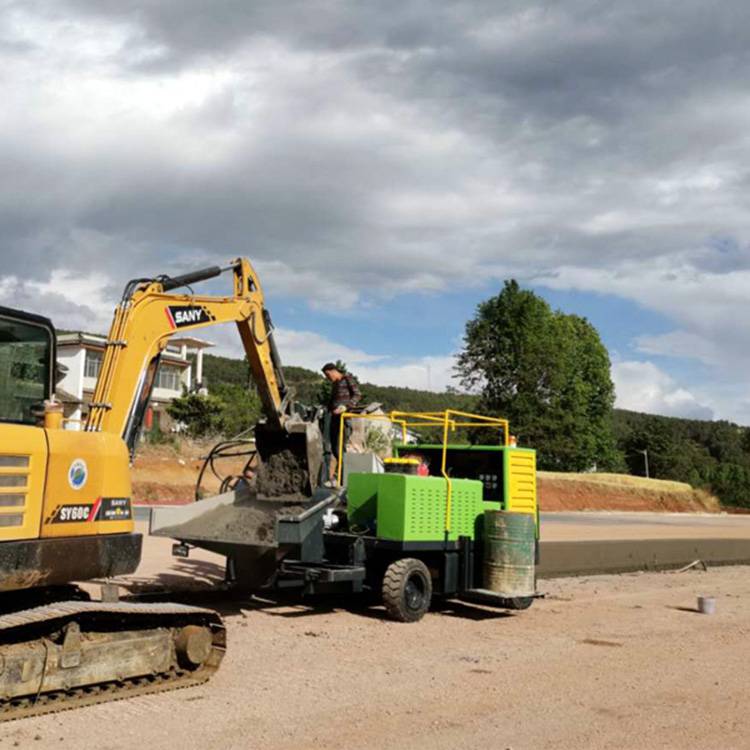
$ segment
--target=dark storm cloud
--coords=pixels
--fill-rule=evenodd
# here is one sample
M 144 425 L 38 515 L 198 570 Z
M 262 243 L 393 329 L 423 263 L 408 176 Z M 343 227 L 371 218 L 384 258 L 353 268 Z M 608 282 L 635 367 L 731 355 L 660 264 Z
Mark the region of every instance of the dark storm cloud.
M 473 2 L 438 4 L 427 2 L 266 2 L 183 0 L 125 3 L 115 0 L 68 0 L 52 3 L 36 1 L 35 5 L 61 17 L 70 12 L 133 25 L 131 45 L 153 45 L 162 51 L 153 60 L 186 67 L 205 57 L 224 59 L 255 39 L 272 39 L 297 51 L 311 50 L 332 53 L 360 53 L 361 58 L 349 61 L 370 82 L 387 84 L 389 90 L 400 90 L 450 106 L 456 99 L 461 106 L 498 113 L 508 103 L 521 105 L 527 116 L 537 114 L 556 119 L 583 114 L 612 122 L 635 108 L 651 108 L 696 92 L 696 87 L 716 80 L 724 90 L 731 76 L 741 75 L 750 54 L 746 38 L 750 20 L 750 5 L 729 1 L 716 8 L 704 2 L 664 0 L 660 2 L 606 3 L 581 0 L 560 4 Z M 120 63 L 127 67 L 130 47 L 124 47 Z
M 450 40 L 464 23 L 465 15 L 472 21 L 492 15 L 492 3 L 455 3 L 451 9 L 428 2 L 400 2 L 396 0 L 341 2 L 322 0 L 292 0 L 288 2 L 229 0 L 208 3 L 203 0 L 169 0 L 150 2 L 123 3 L 118 0 L 66 0 L 62 3 L 36 2 L 36 6 L 45 12 L 64 14 L 67 10 L 101 19 L 129 23 L 139 30 L 133 37 L 147 43 L 165 46 L 163 60 L 176 64 L 189 64 L 197 56 L 221 56 L 231 53 L 253 38 L 273 38 L 282 40 L 298 49 L 341 51 L 375 46 L 409 50 L 422 45 Z
M 726 144 L 738 141 L 740 121 L 701 111 L 701 98 L 743 93 L 750 9 L 743 3 L 723 4 L 720 11 L 697 2 L 649 2 L 613 4 L 584 1 L 550 5 L 523 3 L 332 2 L 248 3 L 243 0 L 167 0 L 125 3 L 113 0 L 34 1 L 14 4 L 55 22 L 77 21 L 126 26 L 123 45 L 107 54 L 113 76 L 134 80 L 163 75 L 165 68 L 188 71 L 206 64 L 234 66 L 240 78 L 190 113 L 178 115 L 199 150 L 204 129 L 214 127 L 237 137 L 233 158 L 211 170 L 194 171 L 153 155 L 153 144 L 123 143 L 143 172 L 126 174 L 77 206 L 63 195 L 59 205 L 38 208 L 43 217 L 59 212 L 73 225 L 132 240 L 242 251 L 252 239 L 263 253 L 304 251 L 322 257 L 354 247 L 364 256 L 368 245 L 401 247 L 414 230 L 430 233 L 430 223 L 416 213 L 410 222 L 395 219 L 378 205 L 393 188 L 425 192 L 465 191 L 464 181 L 473 170 L 488 187 L 504 175 L 541 208 L 541 219 L 524 219 L 523 231 L 513 238 L 544 263 L 549 249 L 566 250 L 588 263 L 590 254 L 625 243 L 631 253 L 654 252 L 652 241 L 637 243 L 639 227 L 591 236 L 575 224 L 617 205 L 636 210 L 653 199 L 638 194 L 641 184 L 684 162 L 688 170 L 707 158 L 726 159 Z M 392 111 L 406 132 L 457 131 L 476 146 L 476 154 L 441 154 L 442 168 L 415 152 L 393 131 L 379 143 L 375 132 L 304 134 L 304 119 L 318 108 L 355 117 L 359 106 Z M 327 56 L 323 66 L 310 63 L 309 78 L 278 83 L 277 97 L 257 132 L 247 131 L 248 114 L 241 101 L 258 93 L 242 79 L 242 69 L 270 40 L 290 57 L 308 52 Z M 479 259 L 509 237 L 492 225 L 474 245 Z M 58 175 L 77 171 L 87 185 L 98 181 L 95 163 L 78 169 L 57 158 Z M 659 221 L 667 244 L 686 215 L 672 209 L 669 222 Z M 694 230 L 709 237 L 713 230 L 709 216 Z M 43 156 L 29 159 L 28 171 L 44 170 Z M 102 174 L 120 166 L 105 157 L 99 165 Z M 497 206 L 497 217 L 517 218 L 515 212 Z M 461 242 L 459 226 L 444 237 Z M 47 171 L 40 181 L 47 185 L 56 181 Z M 33 214 L 33 204 L 18 211 Z
M 58 271 L 82 276 L 96 268 L 112 290 L 134 275 L 168 272 L 245 253 L 257 261 L 271 290 L 345 308 L 402 291 L 439 293 L 514 275 L 554 286 L 617 294 L 658 310 L 686 329 L 679 337 L 649 343 L 654 348 L 733 335 L 746 279 L 750 221 L 746 192 L 750 118 L 750 5 L 638 0 L 630 3 L 364 2 L 205 0 L 8 0 L 0 5 L 0 82 L 4 95 L 0 134 L 0 217 L 4 275 L 47 282 Z M 698 293 L 709 314 L 695 314 Z

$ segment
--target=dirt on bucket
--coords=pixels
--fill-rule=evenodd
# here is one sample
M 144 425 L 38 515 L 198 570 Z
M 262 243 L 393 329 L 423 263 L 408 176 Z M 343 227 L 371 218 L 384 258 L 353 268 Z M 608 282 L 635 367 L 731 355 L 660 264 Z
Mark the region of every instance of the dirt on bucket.
M 287 448 L 270 456 L 260 464 L 255 480 L 255 489 L 259 498 L 293 497 L 304 498 L 310 482 L 306 456 L 300 456 Z
M 279 518 L 297 515 L 304 511 L 307 506 L 297 497 L 261 498 L 245 492 L 238 494 L 234 503 L 217 507 L 182 524 L 163 529 L 163 533 L 173 538 L 188 541 L 192 539 L 197 540 L 224 542 L 258 546 L 275 546 L 276 538 L 276 523 Z
M 184 523 L 162 530 L 167 536 L 185 541 L 195 540 L 212 541 L 258 546 L 276 546 L 276 523 L 280 517 L 297 515 L 310 505 L 311 499 L 306 491 L 309 486 L 309 475 L 306 456 L 300 456 L 287 448 L 267 457 L 261 464 L 250 488 L 236 491 L 233 503 L 217 507 Z

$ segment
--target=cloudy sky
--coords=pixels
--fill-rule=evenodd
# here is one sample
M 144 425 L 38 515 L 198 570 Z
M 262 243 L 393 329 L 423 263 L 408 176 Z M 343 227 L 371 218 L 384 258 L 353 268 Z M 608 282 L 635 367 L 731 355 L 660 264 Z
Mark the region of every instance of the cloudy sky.
M 452 357 L 474 307 L 513 276 L 563 310 L 585 315 L 598 327 L 611 353 L 620 406 L 668 414 L 729 418 L 750 425 L 747 373 L 750 363 L 750 76 L 750 5 L 740 1 L 636 0 L 626 3 L 568 0 L 564 3 L 288 0 L 0 0 L 0 303 L 45 312 L 61 327 L 104 330 L 123 283 L 131 277 L 187 270 L 245 254 L 254 261 L 266 289 L 286 362 L 311 366 L 341 356 L 365 380 L 439 389 L 451 382 Z M 223 332 L 214 337 L 231 353 L 233 341 Z

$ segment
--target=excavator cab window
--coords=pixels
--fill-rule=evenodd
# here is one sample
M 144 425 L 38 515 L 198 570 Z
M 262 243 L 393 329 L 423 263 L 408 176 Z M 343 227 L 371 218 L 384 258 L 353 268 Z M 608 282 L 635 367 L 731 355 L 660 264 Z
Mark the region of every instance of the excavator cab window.
M 0 309 L 0 421 L 27 424 L 36 424 L 38 420 L 37 413 L 41 410 L 44 400 L 50 397 L 51 374 L 54 350 L 54 332 L 48 320 L 35 316 Z

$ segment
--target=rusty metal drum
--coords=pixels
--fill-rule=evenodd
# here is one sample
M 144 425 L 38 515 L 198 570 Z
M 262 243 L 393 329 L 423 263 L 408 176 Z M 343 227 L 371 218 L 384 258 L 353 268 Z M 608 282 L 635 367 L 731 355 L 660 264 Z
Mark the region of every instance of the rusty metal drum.
M 535 593 L 535 548 L 536 526 L 535 518 L 533 514 L 496 511 L 485 511 L 483 540 L 484 548 L 484 588 L 507 597 L 532 597 Z

